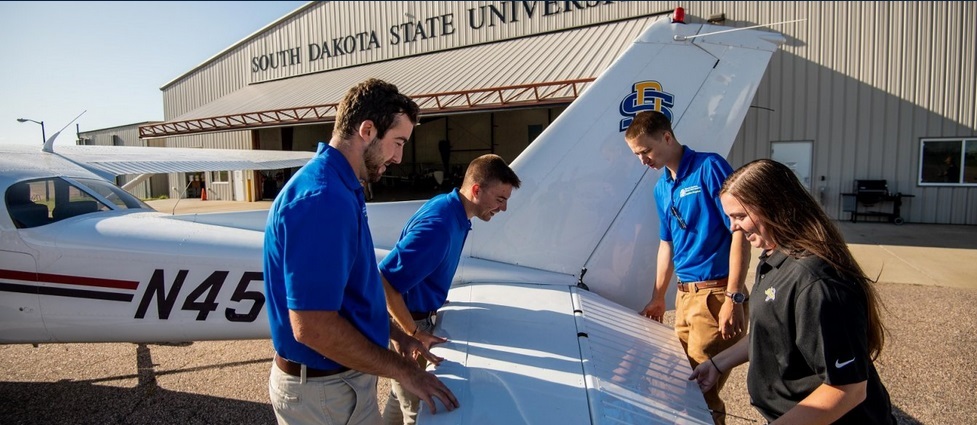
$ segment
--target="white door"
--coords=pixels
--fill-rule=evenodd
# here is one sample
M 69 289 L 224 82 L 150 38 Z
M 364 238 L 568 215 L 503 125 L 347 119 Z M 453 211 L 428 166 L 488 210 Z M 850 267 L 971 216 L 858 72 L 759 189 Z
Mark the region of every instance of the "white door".
M 235 170 L 233 174 L 233 180 L 234 196 L 233 200 L 240 201 L 246 200 L 245 193 L 245 187 L 247 182 L 244 178 L 244 174 L 242 170 Z

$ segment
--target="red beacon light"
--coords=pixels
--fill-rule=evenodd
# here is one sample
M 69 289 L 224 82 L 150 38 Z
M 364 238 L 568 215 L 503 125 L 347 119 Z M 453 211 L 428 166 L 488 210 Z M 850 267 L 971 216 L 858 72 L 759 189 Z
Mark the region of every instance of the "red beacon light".
M 672 23 L 679 23 L 684 24 L 685 16 L 685 12 L 684 8 L 680 7 L 678 7 L 674 10 L 672 18 Z

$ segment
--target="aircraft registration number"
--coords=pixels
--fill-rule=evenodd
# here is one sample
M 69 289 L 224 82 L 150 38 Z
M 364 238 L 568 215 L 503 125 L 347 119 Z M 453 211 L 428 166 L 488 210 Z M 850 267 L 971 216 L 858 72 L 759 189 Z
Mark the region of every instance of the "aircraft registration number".
M 167 320 L 171 315 L 186 281 L 189 270 L 179 270 L 168 291 L 166 288 L 163 269 L 156 269 L 149 281 L 135 314 L 135 319 L 144 319 L 154 300 L 159 320 Z M 263 283 L 263 272 L 244 272 L 238 281 L 229 300 L 235 306 L 224 308 L 224 318 L 231 322 L 255 322 L 265 303 L 265 296 L 260 290 L 252 289 L 252 284 L 257 281 L 260 287 Z M 230 272 L 226 271 L 215 271 L 190 291 L 179 309 L 185 311 L 197 311 L 196 321 L 204 321 L 220 307 L 217 298 Z

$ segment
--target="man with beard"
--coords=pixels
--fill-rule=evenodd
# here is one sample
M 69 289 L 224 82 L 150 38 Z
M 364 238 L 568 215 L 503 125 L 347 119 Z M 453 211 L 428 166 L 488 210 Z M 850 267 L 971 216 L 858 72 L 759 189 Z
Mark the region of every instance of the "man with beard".
M 379 424 L 380 420 L 376 389 L 377 375 L 395 379 L 427 403 L 435 414 L 435 397 L 448 411 L 457 407 L 457 399 L 441 381 L 418 367 L 412 359 L 416 353 L 435 363 L 440 362 L 421 343 L 398 328 L 390 326 L 367 218 L 361 180 L 377 181 L 390 163 L 399 163 L 405 146 L 418 119 L 418 106 L 391 84 L 371 78 L 348 91 L 338 107 L 335 126 L 330 143 L 320 143 L 316 155 L 286 183 L 272 205 L 266 226 L 264 248 L 264 274 L 267 308 L 275 354 L 269 380 L 269 395 L 279 424 Z M 401 355 L 385 348 L 390 338 L 399 344 Z
M 495 214 L 506 211 L 508 202 L 513 190 L 519 188 L 521 181 L 501 157 L 492 153 L 475 158 L 469 165 L 461 188 L 435 197 L 428 201 L 408 220 L 396 245 L 379 265 L 386 294 L 388 311 L 402 329 L 422 342 L 426 348 L 447 340 L 432 334 L 436 311 L 445 303 L 450 286 L 460 261 L 463 247 L 470 229 L 472 216 L 488 223 Z M 391 390 L 383 415 L 386 424 L 414 425 L 419 409 L 419 399 L 411 394 L 397 381 L 391 381 Z M 418 358 L 419 367 L 426 368 L 426 358 Z

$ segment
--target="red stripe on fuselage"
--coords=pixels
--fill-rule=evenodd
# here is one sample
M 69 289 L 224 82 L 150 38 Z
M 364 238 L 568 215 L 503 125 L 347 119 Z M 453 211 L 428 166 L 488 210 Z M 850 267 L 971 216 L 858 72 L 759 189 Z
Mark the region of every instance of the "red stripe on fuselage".
M 8 270 L 0 269 L 0 278 L 38 282 L 45 282 L 95 287 L 134 290 L 138 287 L 138 281 L 128 281 L 76 276 L 26 272 L 22 271 Z

